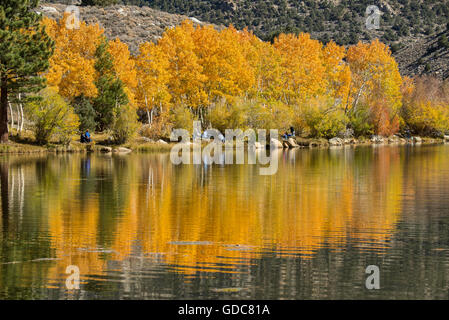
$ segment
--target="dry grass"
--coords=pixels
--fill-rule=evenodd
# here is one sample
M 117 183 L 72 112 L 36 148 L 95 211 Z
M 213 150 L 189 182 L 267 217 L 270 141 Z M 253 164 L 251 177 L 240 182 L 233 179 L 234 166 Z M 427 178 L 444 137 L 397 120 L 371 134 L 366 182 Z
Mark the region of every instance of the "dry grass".
M 129 144 L 124 146 L 127 147 L 136 152 L 148 153 L 157 152 L 168 152 L 172 149 L 173 145 L 174 144 L 166 144 L 152 143 L 134 144 Z

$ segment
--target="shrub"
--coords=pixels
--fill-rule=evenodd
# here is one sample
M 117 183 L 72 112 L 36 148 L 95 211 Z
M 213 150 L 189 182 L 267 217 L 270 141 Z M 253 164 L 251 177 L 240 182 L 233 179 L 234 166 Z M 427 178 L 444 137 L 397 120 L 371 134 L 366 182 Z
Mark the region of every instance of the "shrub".
M 190 132 L 193 132 L 193 122 L 195 118 L 190 110 L 180 105 L 181 106 L 176 106 L 171 110 L 170 119 L 173 125 L 173 129 L 184 129 Z
M 79 118 L 74 112 L 73 108 L 59 95 L 52 89 L 48 88 L 41 91 L 39 100 L 32 101 L 26 104 L 25 109 L 31 122 L 33 123 L 32 128 L 37 144 L 47 144 L 53 137 L 57 136 L 61 142 L 68 144 L 71 140 L 71 136 L 76 133 L 79 123 Z
M 320 111 L 316 110 L 311 110 L 305 114 L 306 122 L 310 129 L 310 133 L 313 137 L 324 138 L 331 138 L 337 136 L 345 130 L 344 119 L 343 112 L 339 111 L 330 112 L 326 114 Z
M 310 101 L 307 105 L 303 106 L 302 111 L 306 128 L 311 136 L 319 138 L 331 138 L 337 136 L 346 130 L 345 122 L 346 118 L 342 109 L 335 107 L 332 99 L 324 98 L 320 98 Z
M 118 0 L 82 0 L 81 3 L 82 5 L 93 6 L 103 6 L 103 7 L 117 4 L 118 2 Z
M 430 77 L 416 78 L 413 84 L 409 83 L 405 83 L 403 87 L 403 105 L 401 109 L 401 116 L 404 121 L 404 128 L 409 128 L 414 133 L 420 135 L 433 135 L 443 133 L 449 129 L 449 83 Z
M 247 126 L 254 129 L 263 129 L 267 130 L 274 129 L 279 129 L 281 134 L 289 128 L 293 123 L 293 109 L 281 102 L 277 101 L 256 100 L 248 101 L 248 111 Z
M 210 110 L 209 115 L 209 120 L 212 127 L 224 133 L 226 129 L 246 129 L 247 123 L 247 106 L 242 101 L 238 101 L 232 104 L 222 103 L 217 104 Z
M 67 146 L 72 142 L 72 138 L 78 131 L 79 123 L 79 119 L 78 117 L 75 113 L 71 112 L 67 114 L 65 121 L 65 125 L 58 127 L 55 133 L 56 138 L 58 139 L 59 143 L 64 145 Z
M 443 35 L 439 37 L 438 41 L 439 47 L 445 48 L 448 49 L 449 47 L 449 41 L 447 37 L 445 36 L 447 35 Z
M 436 132 L 443 133 L 449 130 L 449 107 L 441 104 L 433 104 L 428 101 L 424 102 L 415 103 L 408 111 L 406 122 L 408 126 L 414 132 L 421 135 L 428 136 L 435 135 Z
M 118 144 L 122 144 L 126 142 L 133 137 L 136 133 L 138 129 L 139 125 L 137 119 L 137 114 L 135 110 L 128 105 L 124 105 L 119 109 L 114 112 L 114 118 L 113 123 L 111 129 L 114 142 Z
M 162 138 L 168 139 L 170 138 L 170 134 L 173 128 L 173 126 L 170 121 L 170 118 L 166 114 L 162 114 L 162 115 L 156 118 L 151 124 L 147 124 L 143 126 L 140 130 L 140 135 L 156 141 Z
M 349 124 L 353 131 L 355 136 L 358 137 L 367 136 L 371 136 L 374 132 L 374 127 L 370 120 L 370 114 L 369 109 L 365 106 L 362 105 L 357 108 L 359 109 L 349 115 Z

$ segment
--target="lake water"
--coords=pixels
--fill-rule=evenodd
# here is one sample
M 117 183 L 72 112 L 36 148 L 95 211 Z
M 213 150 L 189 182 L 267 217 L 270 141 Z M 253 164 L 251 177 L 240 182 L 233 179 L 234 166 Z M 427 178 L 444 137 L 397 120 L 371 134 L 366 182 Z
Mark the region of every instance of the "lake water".
M 449 299 L 449 145 L 436 146 L 367 147 L 314 150 L 305 149 L 279 152 L 279 170 L 274 176 L 261 176 L 257 165 L 172 165 L 168 154 L 3 156 L 0 160 L 2 211 L 0 226 L 0 299 L 374 299 Z M 366 267 L 374 264 L 380 269 L 380 290 L 369 290 L 365 287 Z M 80 290 L 68 290 L 66 268 L 72 264 L 80 269 Z

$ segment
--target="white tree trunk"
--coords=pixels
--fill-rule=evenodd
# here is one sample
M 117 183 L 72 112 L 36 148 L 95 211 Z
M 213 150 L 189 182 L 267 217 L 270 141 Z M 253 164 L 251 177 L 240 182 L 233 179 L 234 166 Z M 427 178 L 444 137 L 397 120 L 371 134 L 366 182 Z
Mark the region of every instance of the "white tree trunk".
M 20 108 L 18 103 L 16 104 L 17 114 L 17 131 L 20 132 L 21 117 L 20 112 Z
M 23 130 L 24 120 L 24 116 L 23 107 L 22 103 L 20 103 L 21 120 L 21 122 L 19 130 L 21 133 Z
M 14 119 L 13 110 L 10 102 L 8 102 L 10 111 L 11 119 L 11 129 L 14 129 Z
M 24 121 L 24 117 L 23 106 L 21 100 L 21 95 L 19 92 L 18 99 L 19 97 L 20 114 L 20 127 L 18 128 L 19 132 L 22 132 L 23 128 Z

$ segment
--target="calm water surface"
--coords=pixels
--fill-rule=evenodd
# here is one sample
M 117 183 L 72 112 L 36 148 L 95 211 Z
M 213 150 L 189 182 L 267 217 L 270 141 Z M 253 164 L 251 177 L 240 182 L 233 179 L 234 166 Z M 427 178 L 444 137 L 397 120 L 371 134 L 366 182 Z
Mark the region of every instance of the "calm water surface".
M 449 145 L 440 146 L 368 147 L 321 150 L 302 150 L 279 152 L 279 171 L 274 176 L 261 176 L 257 165 L 171 165 L 168 154 L 86 155 L 3 156 L 0 160 L 2 211 L 0 225 L 0 299 L 317 299 L 391 298 L 398 299 L 449 299 Z M 365 289 L 365 267 L 376 264 L 380 268 L 381 290 Z M 77 265 L 81 273 L 81 290 L 66 290 L 66 267 Z

